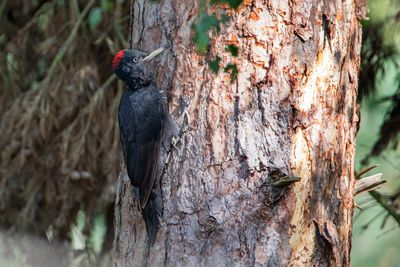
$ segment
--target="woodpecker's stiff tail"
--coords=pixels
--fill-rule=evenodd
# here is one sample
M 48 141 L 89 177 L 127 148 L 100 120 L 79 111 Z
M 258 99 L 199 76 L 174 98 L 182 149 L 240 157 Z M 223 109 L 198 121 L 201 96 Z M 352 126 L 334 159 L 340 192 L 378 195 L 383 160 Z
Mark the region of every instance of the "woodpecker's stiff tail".
M 161 211 L 161 203 L 159 197 L 152 191 L 147 204 L 142 211 L 142 215 L 145 221 L 146 225 L 146 229 L 148 236 L 148 245 L 153 246 L 155 242 L 158 230 L 160 225 Z
M 146 205 L 142 211 L 142 215 L 146 225 L 146 230 L 148 237 L 147 241 L 149 246 L 153 246 L 156 240 L 157 233 L 160 225 L 161 211 L 162 208 L 160 199 L 154 191 L 152 191 Z M 140 199 L 138 195 L 138 190 L 134 190 L 136 197 L 136 199 Z

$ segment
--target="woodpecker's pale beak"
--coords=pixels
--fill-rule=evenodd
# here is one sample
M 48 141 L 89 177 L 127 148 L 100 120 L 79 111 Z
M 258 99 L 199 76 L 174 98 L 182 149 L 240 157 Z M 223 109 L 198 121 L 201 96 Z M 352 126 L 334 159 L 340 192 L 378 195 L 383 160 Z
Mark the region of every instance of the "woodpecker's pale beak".
M 153 51 L 148 55 L 144 58 L 143 57 L 142 61 L 149 61 L 151 60 L 160 54 L 167 49 L 163 47 L 161 47 Z

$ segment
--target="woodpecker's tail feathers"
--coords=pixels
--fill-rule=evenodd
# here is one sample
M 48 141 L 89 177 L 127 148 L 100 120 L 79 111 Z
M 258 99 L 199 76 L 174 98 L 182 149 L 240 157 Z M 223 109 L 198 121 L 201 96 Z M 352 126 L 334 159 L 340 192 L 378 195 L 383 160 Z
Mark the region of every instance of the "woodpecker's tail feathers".
M 160 199 L 154 191 L 152 191 L 146 205 L 142 211 L 142 215 L 145 221 L 147 234 L 148 236 L 148 245 L 153 246 L 156 240 L 157 233 L 160 225 L 161 211 L 161 203 Z
M 140 211 L 141 210 L 140 201 L 140 195 L 139 188 L 137 187 L 133 187 L 133 192 L 135 196 L 138 210 Z

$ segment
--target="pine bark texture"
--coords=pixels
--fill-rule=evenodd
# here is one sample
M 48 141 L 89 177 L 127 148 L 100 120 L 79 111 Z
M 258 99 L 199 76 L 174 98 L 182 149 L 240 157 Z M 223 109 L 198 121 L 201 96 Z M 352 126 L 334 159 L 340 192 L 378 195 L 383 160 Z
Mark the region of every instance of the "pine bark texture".
M 125 173 L 121 172 L 117 190 L 115 221 L 114 266 L 350 266 L 352 217 L 353 211 L 355 138 L 359 120 L 356 100 L 358 72 L 360 64 L 361 29 L 358 19 L 364 15 L 364 2 L 348 0 L 340 1 L 273 1 L 247 0 L 235 11 L 219 5 L 214 11 L 225 9 L 233 16 L 218 35 L 214 34 L 209 52 L 204 56 L 198 55 L 192 41 L 191 25 L 199 12 L 199 1 L 188 0 L 180 1 L 167 0 L 159 2 L 136 0 L 134 7 L 133 41 L 139 49 L 148 51 L 166 44 L 171 48 L 159 61 L 156 67 L 158 84 L 167 93 L 170 112 L 180 126 L 180 137 L 173 147 L 165 146 L 167 151 L 162 160 L 168 163 L 162 168 L 161 191 L 163 203 L 163 223 L 155 245 L 148 253 L 145 248 L 146 236 L 144 223 L 137 209 L 129 181 Z M 224 72 L 214 75 L 206 63 L 216 55 L 222 56 L 222 64 L 236 63 L 240 72 L 234 82 L 230 84 L 230 75 Z M 298 176 L 302 179 L 282 189 L 273 187 L 272 183 L 284 175 Z M 230 43 L 239 47 L 239 57 L 233 57 L 224 49 Z

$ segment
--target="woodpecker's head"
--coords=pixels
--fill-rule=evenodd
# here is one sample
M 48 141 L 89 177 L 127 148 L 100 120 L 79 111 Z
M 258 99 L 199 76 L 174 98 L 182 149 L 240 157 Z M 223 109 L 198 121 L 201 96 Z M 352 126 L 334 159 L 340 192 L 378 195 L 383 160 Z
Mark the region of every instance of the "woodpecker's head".
M 131 49 L 127 49 L 119 51 L 115 56 L 112 63 L 112 68 L 115 74 L 122 80 L 126 83 L 128 87 L 133 89 L 149 84 L 152 80 L 152 74 L 145 65 L 154 58 L 166 49 L 164 48 L 159 48 L 148 54 L 137 50 Z

